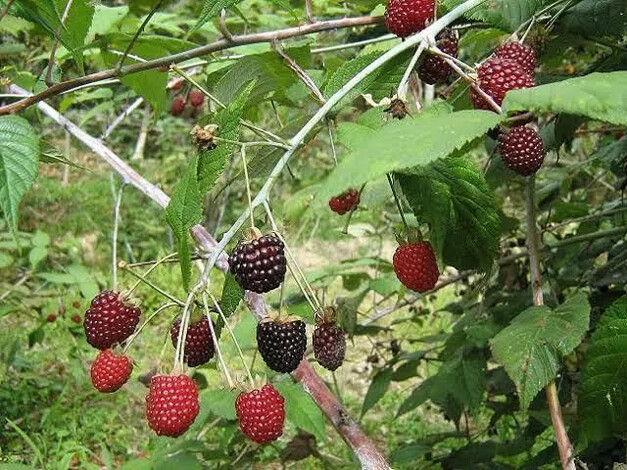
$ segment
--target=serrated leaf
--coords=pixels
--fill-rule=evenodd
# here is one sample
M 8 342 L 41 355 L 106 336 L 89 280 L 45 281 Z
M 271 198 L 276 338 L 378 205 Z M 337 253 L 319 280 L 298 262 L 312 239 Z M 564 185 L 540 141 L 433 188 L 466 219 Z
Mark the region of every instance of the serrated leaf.
M 220 175 L 224 170 L 229 158 L 238 145 L 232 143 L 222 142 L 214 149 L 200 152 L 198 159 L 198 181 L 200 193 L 204 194 L 211 189 Z M 238 141 L 240 133 L 240 122 L 250 94 L 257 84 L 254 80 L 245 86 L 234 100 L 224 109 L 218 112 L 215 118 L 215 123 L 218 127 L 218 133 L 221 138 L 233 141 Z
M 222 10 L 230 7 L 239 3 L 242 0 L 205 0 L 203 7 L 197 22 L 192 28 L 187 35 L 191 35 L 202 27 L 202 25 L 212 18 L 218 16 Z
M 201 407 L 209 410 L 213 414 L 224 419 L 231 420 L 236 419 L 235 405 L 235 401 L 237 397 L 237 392 L 224 389 L 215 389 L 213 390 L 203 390 L 200 395 L 201 403 Z
M 563 113 L 585 116 L 597 120 L 609 122 L 618 125 L 627 125 L 627 72 L 623 71 L 604 73 L 594 73 L 581 77 L 574 78 L 522 90 L 513 90 L 507 94 L 503 103 L 503 110 L 508 112 L 521 111 L 527 111 Z
M 277 382 L 274 385 L 283 396 L 285 400 L 285 408 L 287 420 L 297 427 L 315 436 L 320 441 L 326 441 L 325 425 L 325 421 L 320 409 L 306 392 L 301 385 L 287 382 Z
M 329 198 L 351 187 L 359 187 L 366 182 L 382 176 L 389 172 L 402 170 L 419 165 L 425 165 L 439 158 L 443 158 L 460 149 L 498 124 L 501 119 L 497 114 L 485 111 L 462 111 L 442 116 L 416 116 L 399 121 L 392 122 L 378 130 L 373 130 L 363 137 L 360 144 L 344 157 L 326 180 L 316 197 L 315 205 L 325 205 Z
M 590 345 L 585 354 L 581 374 L 582 388 L 578 400 L 578 411 L 581 421 L 581 432 L 591 441 L 598 441 L 614 435 L 621 435 L 627 432 L 627 297 L 622 297 L 604 312 L 590 341 Z
M 378 372 L 373 378 L 367 392 L 362 407 L 361 414 L 362 418 L 368 410 L 369 410 L 384 396 L 388 389 L 390 384 L 393 371 L 391 368 L 386 368 Z
M 194 158 L 179 181 L 172 195 L 172 197 L 165 211 L 165 217 L 167 222 L 172 229 L 178 243 L 178 251 L 181 267 L 182 279 L 185 289 L 188 289 L 191 275 L 191 252 L 189 236 L 189 230 L 192 226 L 200 221 L 202 217 L 202 199 L 199 190 L 197 176 L 198 158 Z
M 85 40 L 91 25 L 95 10 L 92 0 L 73 0 L 71 7 L 63 24 L 64 26 L 61 33 L 61 37 L 64 45 L 70 49 L 79 69 L 80 73 L 84 73 L 83 66 L 83 47 L 85 44 Z M 67 4 L 67 0 L 55 0 L 58 11 L 64 12 Z
M 33 183 L 37 175 L 39 151 L 39 139 L 31 125 L 23 118 L 16 116 L 0 117 L 0 207 L 8 224 L 15 233 L 17 229 L 19 218 L 19 205 L 22 198 Z
M 590 310 L 590 306 L 585 294 L 576 294 L 552 311 L 548 306 L 536 306 L 528 308 L 517 316 L 508 327 L 502 330 L 490 341 L 494 358 L 503 365 L 509 376 L 516 385 L 518 391 L 521 409 L 525 410 L 539 391 L 555 378 L 559 369 L 561 358 L 573 351 L 580 342 L 588 327 Z
M 514 31 L 524 22 L 532 17 L 544 4 L 544 0 L 490 0 L 470 10 L 465 16 L 470 19 L 482 21 L 508 31 Z M 443 0 L 443 5 L 449 10 L 463 3 L 465 0 Z
M 583 0 L 567 10 L 559 22 L 566 30 L 578 35 L 589 36 L 622 36 L 627 30 L 627 3 L 623 0 Z

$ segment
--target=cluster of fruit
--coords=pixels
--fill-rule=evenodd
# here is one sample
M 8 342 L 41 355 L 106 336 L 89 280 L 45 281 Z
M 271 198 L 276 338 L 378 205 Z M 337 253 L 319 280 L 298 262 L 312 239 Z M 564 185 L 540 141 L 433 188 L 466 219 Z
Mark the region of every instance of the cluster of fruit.
M 170 88 L 175 94 L 174 98 L 172 99 L 170 111 L 173 116 L 179 116 L 184 112 L 188 104 L 189 104 L 194 111 L 198 110 L 203 106 L 205 99 L 204 94 L 199 90 L 193 89 L 188 92 L 184 90 L 184 80 L 177 80 Z
M 59 305 L 58 309 L 56 314 L 52 313 L 48 314 L 45 320 L 50 323 L 54 323 L 59 317 L 64 317 L 66 312 L 64 305 Z M 82 316 L 76 313 L 69 318 L 73 322 L 79 324 L 82 322 Z M 76 300 L 71 304 L 75 309 L 80 308 L 80 301 Z

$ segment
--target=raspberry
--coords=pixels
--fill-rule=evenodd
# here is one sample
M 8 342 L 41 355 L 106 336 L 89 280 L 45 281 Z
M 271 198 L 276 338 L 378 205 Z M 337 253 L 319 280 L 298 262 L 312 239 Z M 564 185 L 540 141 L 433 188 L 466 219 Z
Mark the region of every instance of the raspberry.
M 333 197 L 329 200 L 329 206 L 333 212 L 335 212 L 341 215 L 353 210 L 359 205 L 360 199 L 360 194 L 358 190 L 352 188 L 337 196 Z
M 498 47 L 494 52 L 495 56 L 502 59 L 512 60 L 516 62 L 532 77 L 534 76 L 536 64 L 536 54 L 533 48 L 518 42 L 508 42 Z
M 267 318 L 261 321 L 257 326 L 257 342 L 259 351 L 267 366 L 276 372 L 289 373 L 296 369 L 304 356 L 307 340 L 304 322 L 296 317 L 289 317 L 286 319 L 275 319 Z
M 426 241 L 415 243 L 410 243 L 400 246 L 397 249 L 393 257 L 393 263 L 395 272 L 399 280 L 409 289 L 420 293 L 432 290 L 435 286 L 439 276 L 439 272 L 435 256 L 430 243 Z
M 185 109 L 186 105 L 186 102 L 184 97 L 180 96 L 177 96 L 172 100 L 171 105 L 171 114 L 174 116 L 178 116 L 182 114 Z
M 187 331 L 184 352 L 184 359 L 188 366 L 193 367 L 206 363 L 214 356 L 214 346 L 208 319 L 204 314 L 201 319 L 189 325 Z M 171 332 L 171 339 L 174 347 L 176 347 L 180 330 L 181 319 L 179 318 L 172 327 Z
M 188 100 L 191 105 L 192 106 L 197 108 L 198 107 L 202 106 L 204 103 L 205 98 L 203 93 L 197 90 L 192 90 L 189 94 Z
M 47 321 L 51 323 L 56 321 L 57 316 L 54 314 L 49 314 L 46 319 Z
M 284 399 L 278 391 L 271 384 L 266 384 L 260 389 L 256 389 L 247 393 L 241 393 L 237 398 L 235 404 L 236 413 L 239 421 L 240 428 L 243 434 L 253 441 L 260 444 L 276 440 L 282 435 L 285 416 Z
M 278 236 L 272 234 L 256 238 L 251 241 L 241 240 L 229 257 L 229 267 L 239 285 L 246 290 L 258 293 L 268 292 L 280 286 L 284 279 L 287 266 L 284 250 L 284 244 Z
M 446 62 L 442 57 L 432 54 L 428 54 L 421 63 L 418 69 L 419 78 L 428 84 L 435 84 L 445 82 L 453 71 L 451 67 Z M 458 34 L 450 28 L 446 28 L 436 37 L 438 48 L 443 52 L 456 58 L 458 54 Z
M 116 356 L 111 349 L 106 349 L 99 352 L 91 367 L 90 373 L 92 383 L 97 390 L 104 393 L 115 392 L 125 384 L 130 377 L 133 367 L 132 361 L 126 355 Z
M 140 309 L 127 302 L 120 293 L 113 291 L 101 291 L 92 301 L 89 309 L 86 311 L 84 325 L 86 337 L 89 344 L 98 349 L 106 349 L 125 340 L 134 332 L 139 320 L 141 313 Z
M 435 0 L 389 0 L 385 13 L 385 24 L 388 31 L 402 38 L 409 36 L 421 30 L 434 18 L 435 12 Z
M 313 333 L 312 338 L 314 353 L 315 357 L 319 364 L 329 370 L 333 371 L 342 365 L 345 355 L 346 346 L 345 333 L 343 329 L 337 326 L 333 317 L 327 315 L 317 319 L 317 325 Z
M 542 139 L 533 129 L 522 126 L 512 128 L 509 132 L 500 135 L 498 142 L 498 150 L 502 158 L 508 167 L 520 175 L 527 176 L 536 172 L 541 166 L 543 162 L 545 154 L 544 145 Z
M 533 77 L 526 73 L 522 67 L 517 62 L 506 59 L 492 58 L 483 63 L 478 69 L 477 72 L 479 79 L 478 86 L 487 94 L 492 97 L 497 104 L 501 105 L 506 93 L 511 90 L 533 87 L 535 85 Z M 475 90 L 471 89 L 470 97 L 474 107 L 477 109 L 493 110 L 486 100 Z
M 197 385 L 191 378 L 186 375 L 171 376 L 157 375 L 151 378 L 148 395 L 146 397 L 146 415 L 149 426 L 159 435 L 177 437 L 186 432 L 197 416 L 199 411 L 199 399 Z

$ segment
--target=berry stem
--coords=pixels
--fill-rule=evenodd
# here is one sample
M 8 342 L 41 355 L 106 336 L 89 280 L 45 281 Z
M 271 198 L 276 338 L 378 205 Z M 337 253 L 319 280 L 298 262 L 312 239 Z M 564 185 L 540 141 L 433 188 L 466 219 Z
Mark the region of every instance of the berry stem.
M 213 294 L 209 294 L 219 314 L 235 345 L 237 349 L 240 358 L 243 364 L 245 369 L 252 388 L 255 389 L 255 384 L 251 372 L 248 367 L 244 357 L 243 353 L 237 340 L 232 329 L 229 324 L 220 306 Z
M 112 289 L 117 291 L 117 247 L 119 226 L 120 210 L 123 192 L 123 191 L 127 183 L 123 182 L 119 189 L 114 201 L 114 221 L 112 237 Z M 111 173 L 111 189 L 115 194 L 113 173 Z
M 328 130 L 330 145 L 334 162 L 335 165 L 337 166 L 338 163 L 336 150 L 334 141 L 333 128 L 333 123 L 332 119 L 328 118 L 326 121 Z
M 207 300 L 207 296 L 206 292 L 203 292 L 203 302 L 205 310 L 208 320 L 210 330 L 213 340 L 217 356 L 229 387 L 232 390 L 236 388 L 228 369 L 224 361 L 219 345 L 213 326 L 211 319 L 210 312 Z M 225 320 L 225 327 L 227 324 Z
M 246 156 L 246 145 L 241 145 L 241 157 L 242 161 L 245 180 L 247 197 L 249 210 L 251 228 L 255 228 L 254 215 L 254 209 L 252 205 L 252 201 L 250 184 L 247 165 Z
M 391 174 L 387 172 L 387 178 L 395 201 L 406 232 L 409 233 L 409 227 L 405 218 L 401 205 L 400 200 L 396 192 Z
M 120 263 L 120 266 L 126 271 L 138 279 L 138 281 L 128 290 L 124 293 L 128 296 L 143 282 L 154 290 L 178 305 L 181 306 L 185 305 L 184 302 L 176 298 L 170 294 L 146 279 L 146 278 L 155 268 L 168 259 L 176 256 L 176 252 L 163 258 L 153 265 L 142 275 L 138 274 L 125 263 Z
M 173 302 L 164 305 L 160 307 L 147 318 L 144 322 L 128 340 L 124 348 L 123 349 L 122 353 L 125 354 L 135 339 L 141 332 L 149 322 L 161 312 L 166 309 L 171 307 L 180 306 Z
M 400 99 L 406 95 L 407 91 L 407 84 L 419 58 L 426 47 L 426 41 L 424 41 L 419 44 L 406 69 L 402 78 L 399 83 L 397 94 L 397 97 Z
M 196 293 L 196 289 L 191 290 L 185 303 L 181 319 L 181 323 L 176 345 L 174 365 L 173 366 L 173 373 L 183 370 L 184 358 L 184 346 L 186 341 L 187 331 L 191 314 L 191 306 L 194 300 Z

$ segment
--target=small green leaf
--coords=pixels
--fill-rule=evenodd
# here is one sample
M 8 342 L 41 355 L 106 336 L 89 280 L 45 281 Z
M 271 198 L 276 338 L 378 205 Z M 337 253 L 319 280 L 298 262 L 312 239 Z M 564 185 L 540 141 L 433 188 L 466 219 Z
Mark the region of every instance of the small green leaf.
M 547 306 L 536 306 L 528 308 L 517 316 L 510 325 L 497 334 L 490 342 L 495 359 L 502 364 L 518 390 L 521 409 L 525 410 L 539 391 L 555 378 L 560 366 L 561 358 L 573 351 L 580 342 L 588 327 L 590 310 L 590 306 L 584 294 L 576 294 L 553 311 Z
M 39 139 L 31 125 L 23 118 L 16 116 L 5 116 L 0 118 L 0 207 L 11 229 L 15 233 L 17 229 L 19 218 L 18 210 L 21 199 L 33 183 L 37 175 L 39 150 Z
M 203 7 L 197 22 L 192 28 L 189 32 L 188 35 L 192 34 L 201 28 L 203 24 L 214 17 L 218 16 L 222 10 L 230 7 L 239 3 L 242 0 L 205 0 Z
M 225 276 L 221 299 L 219 303 L 223 313 L 226 318 L 233 314 L 244 297 L 244 291 L 240 285 L 236 281 L 234 276 L 228 271 Z M 216 334 L 218 338 L 225 323 L 220 315 L 216 323 Z
M 604 73 L 593 73 L 585 76 L 565 80 L 522 90 L 513 90 L 507 94 L 503 103 L 503 109 L 508 112 L 521 111 L 527 111 L 563 113 L 585 116 L 597 120 L 609 122 L 618 125 L 627 125 L 627 71 L 622 71 Z
M 197 176 L 198 158 L 194 158 L 190 163 L 185 173 L 179 181 L 177 186 L 174 191 L 170 202 L 165 212 L 165 219 L 172 229 L 178 243 L 178 253 L 181 265 L 182 278 L 185 289 L 188 289 L 191 275 L 191 252 L 189 236 L 189 230 L 192 226 L 200 221 L 202 217 L 202 199 L 199 190 Z
M 84 73 L 83 68 L 83 47 L 85 44 L 85 39 L 91 26 L 93 15 L 94 17 L 94 3 L 90 0 L 73 0 L 73 1 L 63 25 L 61 36 L 63 44 L 70 49 L 81 73 Z M 60 12 L 64 12 L 67 4 L 67 0 L 55 0 L 57 7 Z
M 362 418 L 368 410 L 369 410 L 384 396 L 388 389 L 390 384 L 393 371 L 391 368 L 386 368 L 379 371 L 373 378 L 367 392 L 362 407 L 361 414 Z
M 297 427 L 316 436 L 318 441 L 322 441 L 326 440 L 325 425 L 325 421 L 320 409 L 306 392 L 300 384 L 296 384 L 284 381 L 273 384 L 283 396 L 285 400 L 286 416 L 287 420 Z

